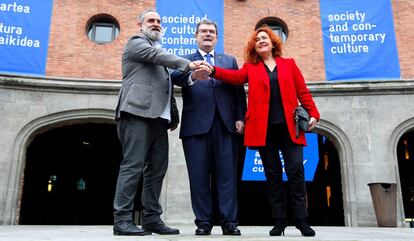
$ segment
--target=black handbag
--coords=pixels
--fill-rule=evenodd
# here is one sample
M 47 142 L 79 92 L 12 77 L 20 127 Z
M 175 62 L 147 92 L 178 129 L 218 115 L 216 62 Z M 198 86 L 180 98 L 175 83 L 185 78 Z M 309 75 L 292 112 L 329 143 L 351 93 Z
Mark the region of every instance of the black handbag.
M 309 114 L 303 106 L 299 105 L 299 106 L 295 108 L 294 116 L 295 120 L 296 134 L 296 138 L 300 137 L 299 136 L 299 131 L 300 129 L 304 131 L 305 132 L 308 130 L 309 126 L 310 117 Z

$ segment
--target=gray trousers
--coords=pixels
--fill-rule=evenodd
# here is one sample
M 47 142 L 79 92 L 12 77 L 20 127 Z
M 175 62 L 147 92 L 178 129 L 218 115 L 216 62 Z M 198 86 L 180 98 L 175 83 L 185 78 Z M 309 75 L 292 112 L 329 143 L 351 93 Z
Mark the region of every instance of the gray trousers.
M 143 210 L 142 225 L 162 222 L 160 216 L 162 213 L 162 208 L 159 201 L 163 180 L 167 170 L 168 164 L 168 146 L 167 121 L 161 118 L 153 119 L 139 117 L 128 113 L 123 112 L 117 122 L 117 126 L 118 136 L 122 146 L 123 158 L 120 167 L 117 183 L 114 201 L 114 223 L 133 220 L 134 200 L 141 177 L 143 176 L 143 183 L 142 200 Z

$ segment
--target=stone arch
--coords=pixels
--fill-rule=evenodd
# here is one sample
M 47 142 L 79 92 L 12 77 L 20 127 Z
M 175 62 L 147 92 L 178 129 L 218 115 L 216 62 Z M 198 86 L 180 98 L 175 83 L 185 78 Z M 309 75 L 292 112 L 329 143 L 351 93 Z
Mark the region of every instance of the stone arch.
M 115 123 L 114 118 L 114 111 L 109 109 L 79 109 L 73 110 L 52 113 L 35 119 L 26 124 L 19 132 L 16 136 L 15 141 L 13 145 L 11 166 L 7 185 L 6 200 L 6 204 L 4 208 L 4 219 L 5 224 L 17 224 L 19 218 L 20 200 L 22 192 L 23 176 L 22 174 L 24 170 L 26 157 L 26 150 L 28 146 L 35 137 L 40 134 L 47 131 L 58 127 L 89 122 L 90 123 Z
M 324 120 L 320 120 L 319 124 L 315 130 L 319 134 L 323 135 L 331 140 L 336 148 L 338 152 L 340 163 L 341 171 L 341 175 L 343 195 L 343 202 L 345 222 L 345 226 L 357 226 L 357 217 L 356 194 L 356 189 L 354 181 L 355 171 L 352 167 L 353 163 L 352 149 L 351 144 L 346 134 L 339 127 L 332 123 L 328 121 Z
M 404 134 L 411 131 L 414 131 L 414 118 L 411 118 L 404 121 L 397 125 L 393 132 L 390 136 L 388 143 L 389 143 L 388 148 L 388 158 L 393 165 L 394 165 L 394 169 L 395 177 L 394 179 L 397 185 L 397 222 L 397 226 L 403 225 L 404 212 L 404 208 L 402 195 L 401 182 L 398 161 L 397 150 L 397 146 L 399 141 Z

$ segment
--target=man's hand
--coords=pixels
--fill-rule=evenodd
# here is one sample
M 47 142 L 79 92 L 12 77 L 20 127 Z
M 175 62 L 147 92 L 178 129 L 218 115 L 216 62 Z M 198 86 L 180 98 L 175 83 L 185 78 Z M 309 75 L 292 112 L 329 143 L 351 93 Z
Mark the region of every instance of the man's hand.
M 244 122 L 239 120 L 240 121 L 236 121 L 235 124 L 236 129 L 236 133 L 241 134 L 245 133 L 244 132 Z
M 190 62 L 189 65 L 190 70 L 193 70 L 203 67 L 203 66 L 208 68 L 210 71 L 210 73 L 213 68 L 210 64 L 203 60 L 198 60 L 196 61 Z
M 210 69 L 207 67 L 203 65 L 200 66 L 200 67 L 192 72 L 191 77 L 192 80 L 208 80 L 210 79 L 209 75 L 210 73 Z

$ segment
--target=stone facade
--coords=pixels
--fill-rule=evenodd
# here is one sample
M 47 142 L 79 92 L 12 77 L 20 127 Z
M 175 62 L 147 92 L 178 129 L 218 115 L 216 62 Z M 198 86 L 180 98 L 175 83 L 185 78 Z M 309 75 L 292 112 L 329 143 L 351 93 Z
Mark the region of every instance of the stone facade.
M 349 82 L 319 83 L 308 83 L 322 116 L 322 118 L 316 132 L 327 137 L 336 145 L 340 160 L 345 222 L 346 226 L 375 226 L 376 222 L 372 201 L 367 184 L 374 182 L 385 182 L 396 183 L 399 187 L 398 162 L 396 155 L 396 147 L 399 139 L 406 132 L 414 129 L 414 81 Z M 119 81 L 100 81 L 50 78 L 45 79 L 2 76 L 0 80 L 0 107 L 2 114 L 0 121 L 2 128 L 0 143 L 1 152 L 0 157 L 0 207 L 0 222 L 4 224 L 12 224 L 17 222 L 21 195 L 26 148 L 34 137 L 38 134 L 57 127 L 77 123 L 104 122 L 113 123 L 114 108 L 116 104 Z M 170 223 L 190 224 L 194 221 L 190 207 L 190 199 L 186 167 L 180 141 L 178 137 L 178 131 L 170 132 L 170 165 L 164 184 L 162 199 L 165 220 Z M 400 188 L 398 191 L 398 225 L 403 226 L 403 213 Z M 178 96 L 179 109 L 183 102 Z

